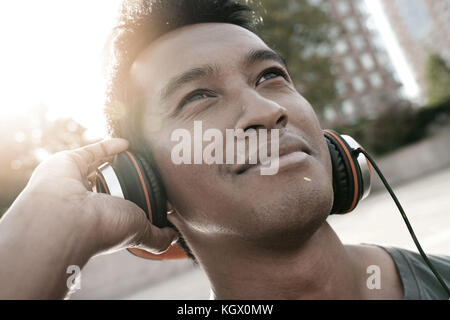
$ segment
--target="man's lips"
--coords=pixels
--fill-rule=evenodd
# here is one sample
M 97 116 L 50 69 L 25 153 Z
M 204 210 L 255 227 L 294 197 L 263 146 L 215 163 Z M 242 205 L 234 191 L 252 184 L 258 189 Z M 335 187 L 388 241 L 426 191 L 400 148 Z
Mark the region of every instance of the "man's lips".
M 303 139 L 297 136 L 288 135 L 284 135 L 280 138 L 279 145 L 279 149 L 278 166 L 280 169 L 294 165 L 305 160 L 309 156 L 311 155 L 312 149 Z M 245 164 L 240 164 L 232 166 L 232 172 L 239 175 L 245 173 L 257 171 L 264 167 L 269 167 L 270 165 L 274 165 L 275 158 L 272 158 L 270 144 L 267 147 L 268 156 L 267 163 L 262 164 L 259 157 L 259 149 L 257 154 L 254 158 L 258 159 L 257 164 L 252 164 L 248 163 L 250 158 L 248 155 L 246 158 Z
M 278 163 L 276 163 L 276 160 L 272 160 L 271 162 L 266 165 L 258 164 L 251 167 L 247 169 L 244 173 L 250 173 L 255 172 L 263 174 L 264 167 L 267 171 L 270 167 L 273 169 L 272 173 L 266 173 L 266 175 L 272 175 L 277 173 L 282 170 L 295 166 L 301 163 L 306 160 L 310 155 L 302 151 L 295 151 L 278 157 Z

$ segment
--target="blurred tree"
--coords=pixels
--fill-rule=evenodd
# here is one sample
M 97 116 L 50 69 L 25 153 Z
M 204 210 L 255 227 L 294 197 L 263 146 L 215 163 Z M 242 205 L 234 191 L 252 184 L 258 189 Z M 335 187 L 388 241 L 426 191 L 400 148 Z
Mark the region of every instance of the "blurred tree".
M 92 142 L 85 138 L 85 128 L 70 118 L 58 119 L 51 121 L 46 118 L 47 109 L 41 106 L 23 114 L 11 118 L 7 121 L 3 118 L 0 127 L 0 135 L 2 138 L 0 141 L 0 148 L 2 152 L 0 159 L 0 216 L 4 213 L 18 194 L 25 186 L 32 172 L 39 162 L 43 160 L 50 155 L 57 152 L 82 146 Z
M 335 86 L 335 77 L 332 71 L 331 49 L 333 45 L 332 30 L 341 30 L 321 5 L 313 4 L 313 1 L 303 0 L 291 0 L 287 1 L 267 0 L 254 1 L 248 0 L 262 21 L 258 29 L 259 34 L 265 42 L 284 57 L 289 68 L 289 72 L 298 90 L 313 106 L 321 118 L 325 107 L 337 101 L 337 94 Z
M 431 54 L 428 58 L 426 65 L 426 78 L 427 82 L 429 105 L 437 105 L 446 100 L 450 98 L 450 64 L 446 62 L 443 58 L 436 54 Z
M 363 145 L 366 150 L 375 155 L 381 156 L 418 141 L 432 134 L 441 128 L 450 125 L 450 98 L 432 107 L 423 107 L 419 108 L 415 107 L 408 101 L 404 100 L 390 105 L 374 119 L 366 120 L 354 124 L 335 128 L 339 133 L 350 135 Z

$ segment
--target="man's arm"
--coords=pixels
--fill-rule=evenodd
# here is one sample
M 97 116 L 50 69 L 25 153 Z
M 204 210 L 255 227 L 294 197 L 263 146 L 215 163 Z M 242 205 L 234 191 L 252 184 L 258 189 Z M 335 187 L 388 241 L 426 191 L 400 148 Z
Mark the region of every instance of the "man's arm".
M 139 247 L 155 253 L 164 252 L 177 238 L 177 233 L 171 228 L 160 229 L 150 224 L 142 210 L 131 202 L 107 195 L 90 192 L 88 177 L 99 164 L 112 159 L 114 155 L 127 149 L 129 145 L 124 139 L 112 139 L 75 150 L 58 153 L 37 167 L 26 187 L 0 221 L 0 299 L 54 299 L 63 298 L 68 292 L 67 281 L 68 275 L 67 268 L 72 265 L 82 268 L 90 258 L 96 255 L 129 247 Z

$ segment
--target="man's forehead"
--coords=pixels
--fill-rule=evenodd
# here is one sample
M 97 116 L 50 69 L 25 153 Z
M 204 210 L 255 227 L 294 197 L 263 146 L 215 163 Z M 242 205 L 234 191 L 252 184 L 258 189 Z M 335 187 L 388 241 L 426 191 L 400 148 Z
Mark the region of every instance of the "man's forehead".
M 236 61 L 242 57 L 251 50 L 269 49 L 265 43 L 255 34 L 241 27 L 235 25 L 223 23 L 203 23 L 188 26 L 174 30 L 164 35 L 152 43 L 137 57 L 130 70 L 131 76 L 140 83 L 152 83 L 156 80 L 160 83 L 163 78 L 170 77 L 178 73 L 201 64 L 227 65 L 230 61 Z M 154 79 L 155 75 L 159 79 Z

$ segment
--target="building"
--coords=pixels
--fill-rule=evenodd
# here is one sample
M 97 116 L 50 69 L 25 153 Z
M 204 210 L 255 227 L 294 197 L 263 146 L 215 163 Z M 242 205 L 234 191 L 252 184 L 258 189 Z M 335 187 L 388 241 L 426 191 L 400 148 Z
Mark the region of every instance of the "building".
M 384 10 L 392 28 L 398 39 L 405 56 L 415 74 L 416 80 L 421 90 L 421 97 L 425 95 L 427 89 L 426 82 L 425 68 L 427 59 L 430 53 L 436 53 L 448 61 L 450 61 L 450 0 L 381 0 Z
M 342 30 L 332 30 L 335 46 L 331 54 L 335 65 L 336 87 L 340 98 L 335 106 L 326 107 L 324 114 L 326 125 L 334 125 L 351 124 L 359 120 L 372 118 L 400 99 L 400 92 L 401 84 L 395 77 L 391 63 L 378 33 L 371 23 L 370 16 L 363 0 L 335 0 L 321 1 L 315 0 L 316 3 L 323 3 L 325 8 L 329 11 L 332 18 L 342 26 Z

